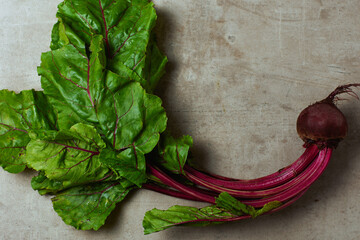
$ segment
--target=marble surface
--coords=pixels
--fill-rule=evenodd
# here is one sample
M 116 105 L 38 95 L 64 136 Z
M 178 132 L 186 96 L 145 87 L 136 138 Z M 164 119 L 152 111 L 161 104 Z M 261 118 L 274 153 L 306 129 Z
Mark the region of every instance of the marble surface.
M 161 49 L 167 54 L 169 61 L 166 74 L 157 93 L 162 97 L 169 116 L 169 126 L 176 135 L 189 134 L 194 138 L 194 154 L 200 166 L 217 173 L 240 178 L 252 178 L 273 172 L 293 162 L 302 152 L 302 142 L 296 135 L 295 124 L 298 113 L 307 105 L 323 98 L 338 85 L 351 82 L 360 82 L 360 2 L 356 0 L 304 0 L 300 1 L 282 0 L 278 1 L 244 0 L 154 0 L 158 14 L 157 33 Z M 135 191 L 111 214 L 105 226 L 98 231 L 79 231 L 64 224 L 53 210 L 50 198 L 41 196 L 30 188 L 30 180 L 34 173 L 29 171 L 16 175 L 10 174 L 0 169 L 0 239 L 218 239 L 360 239 L 360 183 L 360 103 L 352 99 L 338 103 L 348 119 L 350 128 L 348 136 L 336 150 L 326 171 L 299 201 L 281 212 L 251 220 L 202 228 L 173 228 L 162 232 L 144 236 L 141 224 L 144 213 L 155 207 L 164 209 L 175 204 L 202 206 L 202 204 L 176 199 L 145 190 Z M 36 67 L 40 64 L 40 53 L 49 50 L 50 34 L 59 0 L 0 0 L 0 89 L 6 88 L 18 91 L 32 88 L 41 89 Z

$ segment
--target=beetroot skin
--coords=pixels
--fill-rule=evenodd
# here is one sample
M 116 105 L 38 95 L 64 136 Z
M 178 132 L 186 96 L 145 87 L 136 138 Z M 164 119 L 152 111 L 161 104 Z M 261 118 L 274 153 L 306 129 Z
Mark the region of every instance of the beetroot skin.
M 337 87 L 334 91 L 330 93 L 328 97 L 305 108 L 299 115 L 297 121 L 297 131 L 300 137 L 305 143 L 305 145 L 316 144 L 320 148 L 328 147 L 335 148 L 340 141 L 347 135 L 348 127 L 346 119 L 342 112 L 336 107 L 335 102 L 339 100 L 345 100 L 338 97 L 341 94 L 347 94 L 358 99 L 359 99 L 358 95 L 350 88 L 356 87 L 360 87 L 360 83 L 356 83 L 352 84 L 348 84 Z
M 319 145 L 323 145 L 323 144 L 336 146 L 338 142 L 342 140 L 346 136 L 348 129 L 348 127 L 346 119 L 342 112 L 340 111 L 332 101 L 322 101 L 311 105 L 303 110 L 300 114 L 297 120 L 297 131 L 301 139 L 303 139 L 307 143 L 315 143 Z

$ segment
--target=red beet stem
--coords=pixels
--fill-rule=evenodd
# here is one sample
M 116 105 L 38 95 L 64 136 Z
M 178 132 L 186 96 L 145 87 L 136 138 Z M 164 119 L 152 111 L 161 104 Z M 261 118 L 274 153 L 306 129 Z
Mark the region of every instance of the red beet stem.
M 188 166 L 185 166 L 185 171 L 190 180 L 194 180 L 197 184 L 203 185 L 202 182 L 204 182 L 207 184 L 222 188 L 227 188 L 232 190 L 251 191 L 262 190 L 278 186 L 286 182 L 295 177 L 298 173 L 303 171 L 311 162 L 315 158 L 319 151 L 316 145 L 312 145 L 307 148 L 300 158 L 290 165 L 274 173 L 267 176 L 255 179 L 249 180 L 225 180 L 217 178 L 208 174 L 203 173 Z M 195 180 L 202 180 L 199 182 Z
M 331 155 L 331 149 L 326 149 L 321 151 L 316 159 L 297 177 L 277 187 L 261 191 L 242 191 L 221 187 L 208 183 L 205 181 L 189 174 L 188 175 L 191 181 L 202 186 L 206 187 L 219 193 L 222 192 L 227 192 L 235 197 L 245 199 L 244 202 L 258 207 L 267 203 L 267 202 L 276 200 L 284 202 L 297 194 L 306 188 L 310 186 L 310 184 L 318 178 L 324 169 Z M 203 201 L 213 203 L 215 202 L 215 197 L 209 192 L 189 186 L 180 183 L 170 177 L 161 170 L 153 166 L 149 166 L 150 173 L 157 177 L 161 182 L 170 187 L 176 189 L 186 195 L 190 196 L 193 201 L 194 198 Z M 265 199 L 260 199 L 248 200 L 248 198 L 258 198 L 261 197 L 268 197 Z M 169 191 L 170 195 L 179 194 Z M 162 190 L 163 194 L 168 190 Z M 182 196 L 182 198 L 186 198 L 186 196 Z M 290 192 L 291 195 L 286 194 Z M 326 164 L 323 163 L 325 160 Z
M 273 188 L 265 189 L 264 190 L 248 191 L 237 190 L 232 188 L 226 188 L 218 186 L 207 181 L 196 177 L 190 174 L 188 174 L 189 179 L 197 184 L 208 188 L 220 193 L 223 192 L 227 192 L 235 197 L 246 198 L 255 198 L 266 197 L 274 195 L 294 186 L 307 179 L 309 175 L 311 175 L 313 171 L 317 169 L 321 162 L 313 161 L 309 166 L 296 177 L 289 180 L 284 183 Z M 311 161 L 315 158 L 311 158 L 310 161 Z
M 310 187 L 310 186 L 322 173 L 326 167 L 330 159 L 332 152 L 332 148 L 326 148 L 320 151 L 317 157 L 301 176 L 301 179 L 295 179 L 292 186 L 278 193 L 270 195 L 266 198 L 256 199 L 250 200 L 247 198 L 243 199 L 238 197 L 238 199 L 245 204 L 247 204 L 257 208 L 261 207 L 270 202 L 275 201 L 285 202 L 293 198 Z M 186 186 L 172 179 L 166 174 L 161 170 L 155 167 L 149 166 L 150 173 L 156 177 L 163 183 L 167 185 L 172 188 L 174 188 L 183 193 L 184 194 L 177 194 L 182 198 L 190 199 L 189 198 L 190 195 L 191 200 L 197 199 L 198 200 L 208 202 L 214 204 L 215 202 L 215 197 L 208 193 L 201 192 L 189 186 Z M 232 194 L 231 190 L 229 193 Z
M 291 187 L 280 192 L 273 193 L 266 198 L 257 199 L 249 200 L 248 197 L 249 196 L 238 198 L 231 189 L 226 189 L 225 191 L 232 195 L 236 197 L 242 202 L 246 204 L 250 205 L 254 207 L 261 207 L 270 202 L 275 201 L 285 202 L 289 200 L 310 187 L 310 186 L 322 173 L 325 169 L 331 157 L 332 151 L 331 147 L 321 150 L 318 156 L 310 166 L 306 170 L 306 174 L 302 174 L 300 179 L 294 179 Z M 224 190 L 223 188 L 218 192 L 223 192 Z
M 161 170 L 157 168 L 150 165 L 148 165 L 148 168 L 151 174 L 155 176 L 157 178 L 164 184 L 186 194 L 203 201 L 208 202 L 214 204 L 215 202 L 215 197 L 205 193 L 203 193 L 183 184 L 180 183 L 174 180 Z
M 315 162 L 317 162 L 314 166 L 313 164 L 312 174 L 309 175 L 308 178 L 296 185 L 278 194 L 270 196 L 270 197 L 262 199 L 250 200 L 239 200 L 246 204 L 252 205 L 254 207 L 260 207 L 272 201 L 278 201 L 283 202 L 288 200 L 295 196 L 306 189 L 309 188 L 312 183 L 317 180 L 322 173 L 325 169 L 331 157 L 332 153 L 332 148 L 326 148 L 321 150 Z

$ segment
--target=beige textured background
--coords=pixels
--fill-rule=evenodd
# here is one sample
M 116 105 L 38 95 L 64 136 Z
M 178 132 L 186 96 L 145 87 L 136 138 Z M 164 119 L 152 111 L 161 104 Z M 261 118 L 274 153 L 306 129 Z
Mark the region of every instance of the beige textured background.
M 200 165 L 218 173 L 241 178 L 249 178 L 268 174 L 293 162 L 302 152 L 302 142 L 297 137 L 295 125 L 297 115 L 307 105 L 323 98 L 338 85 L 351 82 L 360 82 L 360 2 L 356 0 L 283 0 L 279 1 L 243 0 L 154 0 L 159 15 L 157 29 L 161 49 L 169 56 L 168 71 L 158 92 L 163 99 L 170 118 L 169 125 L 176 134 L 191 134 L 195 142 L 194 151 Z M 201 206 L 189 201 L 179 200 L 144 190 L 131 194 L 108 219 L 106 226 L 98 231 L 78 231 L 64 224 L 53 210 L 49 197 L 42 197 L 30 187 L 31 172 L 13 175 L 0 170 L 0 239 L 242 239 L 360 239 L 360 137 L 360 103 L 352 100 L 340 104 L 349 121 L 350 133 L 337 149 L 330 164 L 324 174 L 296 204 L 278 213 L 252 220 L 203 228 L 175 228 L 143 237 L 141 222 L 145 211 L 155 207 L 164 209 L 174 204 Z M 41 52 L 48 50 L 51 29 L 55 21 L 56 6 L 60 0 L 0 0 L 0 89 L 7 88 L 17 91 L 30 88 L 41 89 L 35 66 L 39 65 Z

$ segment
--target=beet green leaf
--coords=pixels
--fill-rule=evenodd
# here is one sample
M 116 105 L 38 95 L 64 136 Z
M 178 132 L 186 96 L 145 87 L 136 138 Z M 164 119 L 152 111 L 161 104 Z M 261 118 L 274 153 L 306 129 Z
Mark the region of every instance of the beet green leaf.
M 109 169 L 103 165 L 99 159 L 100 150 L 106 147 L 100 136 L 96 131 L 94 127 L 83 124 L 76 124 L 68 130 L 56 131 L 30 132 L 30 136 L 32 139 L 28 145 L 26 151 L 26 160 L 29 166 L 38 171 L 43 171 L 48 178 L 54 180 L 62 182 L 63 187 L 67 187 L 82 184 L 101 179 L 109 173 Z
M 253 206 L 247 205 L 239 201 L 226 192 L 222 192 L 216 200 L 216 205 L 225 209 L 236 215 L 242 215 L 244 214 L 249 215 L 254 218 L 282 205 L 282 203 L 278 201 L 273 201 L 266 204 L 261 208 L 256 210 Z
M 147 181 L 146 168 L 146 162 L 145 157 L 142 151 L 133 146 L 133 147 L 127 149 L 118 153 L 114 150 L 108 149 L 103 150 L 100 155 L 100 160 L 107 166 L 120 178 L 124 178 L 135 184 L 139 187 Z
M 73 45 L 66 45 L 61 48 L 47 52 L 42 54 L 42 60 L 41 65 L 38 69 L 38 73 L 42 76 L 41 80 L 44 93 L 48 96 L 56 100 L 52 102 L 61 114 L 59 117 L 61 121 L 61 128 L 65 129 L 69 127 L 69 120 L 67 116 L 72 116 L 78 121 L 80 116 L 85 122 L 96 123 L 97 119 L 95 111 L 95 105 L 103 85 L 105 58 L 103 46 L 102 36 L 94 36 L 90 45 L 89 51 L 91 51 L 90 57 L 87 56 L 84 49 L 79 49 Z
M 7 90 L 1 90 L 0 93 L 0 164 L 7 172 L 16 173 L 23 171 L 26 167 L 25 156 L 25 149 L 30 140 L 28 133 L 30 130 L 51 129 L 57 129 L 57 117 L 43 93 L 32 90 L 23 91 L 18 94 Z
M 153 4 L 147 0 L 64 0 L 58 7 L 58 22 L 53 26 L 50 51 L 42 54 L 38 72 L 44 92 L 24 91 L 18 94 L 4 90 L 0 92 L 0 164 L 5 170 L 15 173 L 23 171 L 28 166 L 40 172 L 31 181 L 32 188 L 42 194 L 54 194 L 53 205 L 55 210 L 65 222 L 79 229 L 99 229 L 113 209 L 128 193 L 132 189 L 139 187 L 147 180 L 145 155 L 152 151 L 158 143 L 161 134 L 166 128 L 167 118 L 160 98 L 150 94 L 155 88 L 163 74 L 167 58 L 160 52 L 152 32 L 156 19 L 156 14 Z M 187 157 L 187 146 L 178 153 L 182 159 Z M 178 142 L 180 147 L 186 143 Z
M 203 226 L 211 224 L 216 224 L 231 221 L 239 220 L 245 217 L 253 217 L 253 218 L 270 211 L 282 205 L 282 203 L 278 201 L 274 201 L 264 205 L 261 209 L 256 209 L 253 207 L 242 203 L 224 191 L 216 199 L 216 204 L 206 207 L 200 209 L 192 207 L 175 205 L 166 210 L 153 209 L 147 212 L 143 220 L 144 233 L 147 234 L 160 231 L 175 226 L 185 225 L 198 226 Z
M 41 195 L 48 194 L 52 194 L 64 189 L 63 183 L 60 181 L 50 179 L 46 177 L 44 172 L 42 171 L 40 171 L 38 175 L 33 177 L 31 181 L 31 185 L 34 190 L 38 190 L 39 194 Z
M 193 141 L 191 137 L 187 135 L 182 137 L 183 138 L 176 139 L 169 134 L 167 133 L 162 135 L 159 144 L 159 152 L 160 158 L 157 159 L 159 164 L 168 170 L 176 174 L 183 174 L 183 167 L 187 160 L 190 147 L 192 147 Z
M 220 194 L 218 198 L 216 198 L 216 205 L 223 208 L 228 210 L 232 213 L 236 215 L 241 215 L 246 214 L 255 217 L 256 211 L 257 210 L 253 207 L 249 205 L 247 205 L 239 201 L 235 198 L 233 197 L 229 194 L 225 192 L 224 192 Z
M 184 206 L 175 205 L 166 210 L 153 209 L 147 212 L 143 220 L 144 233 L 148 234 L 160 231 L 175 226 L 183 225 L 204 226 L 211 224 L 221 223 L 223 221 L 229 220 L 237 216 L 229 212 L 224 209 L 218 207 L 214 205 L 198 209 L 199 208 Z
M 92 36 L 97 35 L 102 35 L 105 43 L 106 55 L 108 60 L 106 68 L 120 75 L 133 75 L 132 80 L 139 81 L 149 93 L 154 87 L 164 72 L 164 69 L 167 59 L 158 49 L 151 36 L 151 32 L 155 24 L 156 18 L 156 14 L 152 3 L 146 0 L 121 1 L 105 0 L 66 0 L 59 5 L 57 16 L 60 22 L 53 28 L 51 47 L 53 50 L 65 45 L 70 44 L 78 48 L 83 48 L 91 43 Z
M 168 61 L 167 57 L 161 52 L 156 43 L 154 33 L 151 39 L 150 37 L 150 41 L 146 53 L 147 55 L 145 59 L 145 66 L 143 72 L 143 77 L 146 81 L 143 80 L 139 81 L 146 90 L 150 93 L 154 91 L 158 84 L 161 78 L 165 73 L 165 66 Z
M 97 109 L 99 124 L 106 140 L 108 144 L 112 148 L 102 154 L 101 160 L 119 176 L 127 179 L 140 187 L 146 180 L 146 163 L 144 155 L 152 151 L 159 141 L 160 135 L 166 128 L 167 118 L 160 99 L 153 95 L 146 93 L 139 83 L 122 78 L 116 74 L 108 72 L 106 77 L 105 88 L 100 97 L 98 102 Z
M 104 224 L 106 219 L 115 207 L 116 204 L 124 199 L 127 194 L 134 188 L 130 187 L 123 187 L 120 181 L 113 182 L 102 182 L 73 187 L 58 194 L 53 198 L 52 198 L 54 210 L 58 213 L 65 223 L 73 226 L 78 229 L 85 230 L 93 229 L 97 230 Z
M 159 133 L 165 130 L 167 121 L 166 113 L 161 105 L 161 99 L 153 95 L 146 93 L 139 83 L 134 82 L 123 79 L 114 73 L 108 72 L 104 90 L 98 102 L 97 109 L 99 124 L 109 144 L 116 150 L 124 150 L 134 146 L 141 150 L 144 154 L 149 153 L 156 145 L 159 139 Z

